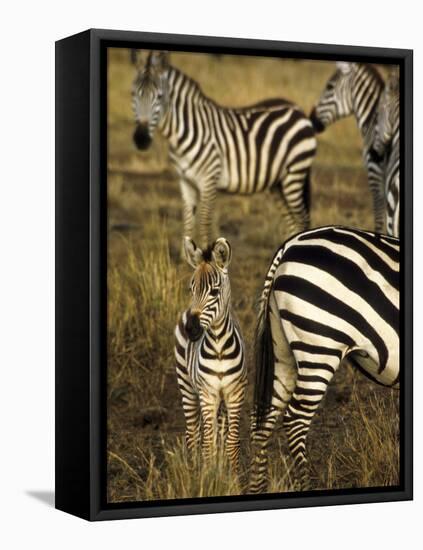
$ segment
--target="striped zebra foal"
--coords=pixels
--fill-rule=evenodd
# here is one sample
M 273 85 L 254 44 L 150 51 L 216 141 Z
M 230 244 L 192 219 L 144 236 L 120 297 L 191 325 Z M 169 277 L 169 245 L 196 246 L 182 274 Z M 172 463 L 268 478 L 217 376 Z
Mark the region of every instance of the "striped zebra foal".
M 287 241 L 276 253 L 267 274 L 263 288 L 256 337 L 256 367 L 255 400 L 252 425 L 253 455 L 250 483 L 250 493 L 263 492 L 267 486 L 267 448 L 278 417 L 282 417 L 290 451 L 294 461 L 297 485 L 303 490 L 311 487 L 306 448 L 306 439 L 313 417 L 323 398 L 331 380 L 345 358 L 354 366 L 376 382 L 389 387 L 399 388 L 399 241 L 391 237 L 340 227 L 324 227 L 302 233 Z
M 328 126 L 340 119 L 354 114 L 363 142 L 363 161 L 367 170 L 369 187 L 372 193 L 375 222 L 375 231 L 380 233 L 384 231 L 385 207 L 383 181 L 383 163 L 370 153 L 374 143 L 379 101 L 384 87 L 383 80 L 375 68 L 366 64 L 343 62 L 336 62 L 337 71 L 329 80 L 310 116 L 316 132 L 321 132 Z
M 377 120 L 376 130 L 376 134 L 373 147 L 374 155 L 377 161 L 384 162 L 384 183 L 386 202 L 385 208 L 386 212 L 386 226 L 388 234 L 399 238 L 400 198 L 400 109 L 399 86 L 399 76 L 397 72 L 393 71 L 388 80 L 380 101 Z
M 183 202 L 184 234 L 192 237 L 198 220 L 201 246 L 207 246 L 211 241 L 212 212 L 217 191 L 242 194 L 251 194 L 271 188 L 279 194 L 281 211 L 286 218 L 289 234 L 309 227 L 309 183 L 311 165 L 316 151 L 316 140 L 311 122 L 297 106 L 282 99 L 270 99 L 245 108 L 226 108 L 219 105 L 204 94 L 196 82 L 168 63 L 168 55 L 164 52 L 150 52 L 145 63 L 137 64 L 137 75 L 133 84 L 132 101 L 136 124 L 134 139 L 136 146 L 141 150 L 149 148 L 156 129 L 166 138 L 169 146 L 169 157 L 178 174 Z
M 231 258 L 231 249 L 229 243 L 223 238 L 218 238 L 211 247 L 203 251 L 189 238 L 185 237 L 185 252 L 188 262 L 194 269 L 191 284 L 192 298 L 190 308 L 183 313 L 176 327 L 175 334 L 176 342 L 175 347 L 176 369 L 186 423 L 186 442 L 189 452 L 194 453 L 201 442 L 204 461 L 208 462 L 216 451 L 219 416 L 225 413 L 227 418 L 226 451 L 232 467 L 239 473 L 239 460 L 240 446 L 239 429 L 241 409 L 243 405 L 247 379 L 243 338 L 238 324 L 231 310 L 231 295 L 228 268 Z

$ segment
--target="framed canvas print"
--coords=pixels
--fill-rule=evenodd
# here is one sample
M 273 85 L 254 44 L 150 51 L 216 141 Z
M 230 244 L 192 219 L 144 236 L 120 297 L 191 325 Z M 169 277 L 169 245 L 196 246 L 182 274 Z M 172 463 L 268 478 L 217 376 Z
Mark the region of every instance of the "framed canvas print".
M 56 508 L 92 520 L 402 500 L 412 499 L 412 51 L 406 50 L 92 30 L 56 42 Z

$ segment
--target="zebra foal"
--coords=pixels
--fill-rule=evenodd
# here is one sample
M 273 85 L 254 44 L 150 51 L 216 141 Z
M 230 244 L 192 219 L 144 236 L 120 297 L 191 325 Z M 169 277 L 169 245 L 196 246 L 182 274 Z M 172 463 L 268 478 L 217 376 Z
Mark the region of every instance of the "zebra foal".
M 395 238 L 357 230 L 331 226 L 303 232 L 287 241 L 276 253 L 267 274 L 262 293 L 256 336 L 256 367 L 255 400 L 252 426 L 253 456 L 250 484 L 250 493 L 263 492 L 267 486 L 267 448 L 278 417 L 282 417 L 290 451 L 294 461 L 297 483 L 302 490 L 311 488 L 306 448 L 306 439 L 313 418 L 335 373 L 345 358 L 354 366 L 375 381 L 385 386 L 397 388 L 399 384 L 399 242 Z
M 272 188 L 279 193 L 281 210 L 286 217 L 289 234 L 309 227 L 309 178 L 311 166 L 316 150 L 316 140 L 311 122 L 297 106 L 282 99 L 269 99 L 248 107 L 240 108 L 227 108 L 219 105 L 203 93 L 197 83 L 182 72 L 169 64 L 166 52 L 150 51 L 145 62 L 137 64 L 137 74 L 133 84 L 132 102 L 136 125 L 134 141 L 139 150 L 149 148 L 157 129 L 168 142 L 170 160 L 178 175 L 183 203 L 184 234 L 192 237 L 198 217 L 201 246 L 207 246 L 211 241 L 212 213 L 217 191 L 239 194 L 251 194 Z
M 379 103 L 384 87 L 384 82 L 375 68 L 367 64 L 344 62 L 336 62 L 336 71 L 328 81 L 317 104 L 313 109 L 310 117 L 316 132 L 321 132 L 338 120 L 348 116 L 354 115 L 363 140 L 363 161 L 367 170 L 369 187 L 372 194 L 375 223 L 375 231 L 380 233 L 384 231 L 385 211 L 383 180 L 383 163 L 372 154 L 372 150 L 375 138 Z
M 239 458 L 240 450 L 239 427 L 247 379 L 244 344 L 240 329 L 231 309 L 231 292 L 228 272 L 228 268 L 231 258 L 231 247 L 225 238 L 218 238 L 212 246 L 202 252 L 189 237 L 185 237 L 184 244 L 187 261 L 194 269 L 190 287 L 192 294 L 190 308 L 183 313 L 175 329 L 175 347 L 176 371 L 186 423 L 186 443 L 189 452 L 194 454 L 201 442 L 204 461 L 209 462 L 216 450 L 219 416 L 225 413 L 227 418 L 226 450 L 231 466 L 239 473 Z

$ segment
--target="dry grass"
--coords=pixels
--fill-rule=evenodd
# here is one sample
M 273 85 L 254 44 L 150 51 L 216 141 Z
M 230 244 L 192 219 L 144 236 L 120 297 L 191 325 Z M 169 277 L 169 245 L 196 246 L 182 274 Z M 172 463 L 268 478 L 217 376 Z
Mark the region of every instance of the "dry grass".
M 133 74 L 127 50 L 110 53 L 109 90 L 109 259 L 108 282 L 109 332 L 108 387 L 108 493 L 110 502 L 238 494 L 241 490 L 221 456 L 212 469 L 189 467 L 183 443 L 184 422 L 173 362 L 173 332 L 178 314 L 188 305 L 190 268 L 179 261 L 181 230 L 181 201 L 176 179 L 168 171 L 165 145 L 158 138 L 152 150 L 144 154 L 137 153 L 132 144 L 133 121 L 130 106 L 130 85 Z M 313 423 L 308 441 L 316 488 L 335 488 L 397 485 L 399 479 L 398 396 L 389 390 L 375 386 L 346 366 L 336 376 Z M 308 112 L 332 70 L 332 63 L 272 59 L 216 57 L 175 53 L 172 62 L 198 80 L 207 94 L 224 104 L 237 105 L 248 104 L 265 97 L 282 96 L 297 102 Z M 255 320 L 255 304 L 269 260 L 284 237 L 284 230 L 275 201 L 266 194 L 251 197 L 219 195 L 216 207 L 216 222 L 233 247 L 231 270 L 233 304 L 247 342 L 249 377 L 254 378 L 251 350 Z M 312 226 L 337 223 L 366 228 L 372 228 L 371 199 L 361 162 L 360 139 L 353 119 L 334 126 L 319 138 L 319 149 L 312 176 Z M 279 428 L 271 450 L 269 491 L 282 492 L 291 489 L 290 465 L 283 432 Z M 251 403 L 252 387 L 251 383 L 242 425 L 242 458 L 245 477 L 250 456 L 247 415 Z

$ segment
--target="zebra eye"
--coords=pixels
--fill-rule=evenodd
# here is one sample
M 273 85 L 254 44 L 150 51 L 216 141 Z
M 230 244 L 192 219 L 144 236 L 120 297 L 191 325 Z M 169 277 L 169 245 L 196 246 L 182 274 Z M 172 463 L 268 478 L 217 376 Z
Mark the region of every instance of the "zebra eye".
M 219 289 L 218 288 L 214 288 L 210 291 L 210 295 L 214 297 L 218 295 L 219 291 Z

